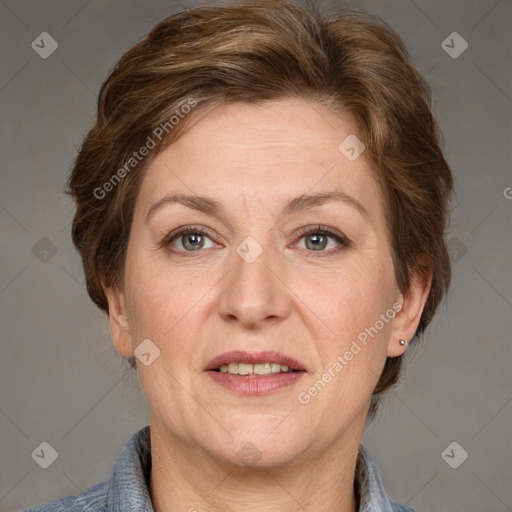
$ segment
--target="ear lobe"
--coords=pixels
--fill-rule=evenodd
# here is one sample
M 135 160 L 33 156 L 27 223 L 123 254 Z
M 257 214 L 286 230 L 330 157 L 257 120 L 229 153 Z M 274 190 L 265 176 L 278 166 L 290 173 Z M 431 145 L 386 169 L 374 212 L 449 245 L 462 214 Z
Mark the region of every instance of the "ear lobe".
M 400 344 L 400 338 L 409 341 L 413 338 L 418 326 L 431 288 L 432 274 L 431 270 L 426 271 L 422 271 L 417 271 L 413 274 L 410 285 L 409 290 L 402 294 L 399 301 L 402 307 L 394 319 L 387 350 L 388 357 L 396 357 L 402 355 L 408 347 Z
M 109 309 L 108 314 L 111 333 L 114 345 L 120 354 L 127 358 L 134 355 L 131 332 L 126 309 L 124 292 L 114 285 L 105 285 L 105 279 L 101 278 L 103 288 L 107 297 Z

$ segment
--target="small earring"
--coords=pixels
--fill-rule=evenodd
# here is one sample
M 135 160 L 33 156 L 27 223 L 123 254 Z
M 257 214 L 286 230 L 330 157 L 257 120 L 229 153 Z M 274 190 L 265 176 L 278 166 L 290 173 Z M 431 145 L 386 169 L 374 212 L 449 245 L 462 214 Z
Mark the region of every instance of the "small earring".
M 399 341 L 401 345 L 407 346 L 408 345 L 408 341 L 404 339 L 400 339 L 400 341 Z

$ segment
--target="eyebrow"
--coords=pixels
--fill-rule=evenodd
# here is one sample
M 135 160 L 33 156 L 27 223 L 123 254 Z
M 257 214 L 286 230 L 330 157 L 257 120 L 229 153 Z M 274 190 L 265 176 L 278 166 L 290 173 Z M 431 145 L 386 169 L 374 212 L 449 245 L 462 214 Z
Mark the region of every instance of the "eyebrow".
M 284 207 L 282 212 L 282 216 L 286 216 L 301 211 L 316 207 L 332 201 L 341 201 L 356 210 L 364 216 L 368 218 L 368 213 L 361 203 L 341 190 L 335 190 L 325 193 L 305 194 L 296 197 L 290 200 Z M 166 204 L 178 203 L 190 208 L 209 214 L 220 217 L 225 210 L 222 204 L 213 198 L 194 195 L 176 194 L 168 194 L 153 204 L 150 208 L 146 218 L 147 222 L 159 208 Z

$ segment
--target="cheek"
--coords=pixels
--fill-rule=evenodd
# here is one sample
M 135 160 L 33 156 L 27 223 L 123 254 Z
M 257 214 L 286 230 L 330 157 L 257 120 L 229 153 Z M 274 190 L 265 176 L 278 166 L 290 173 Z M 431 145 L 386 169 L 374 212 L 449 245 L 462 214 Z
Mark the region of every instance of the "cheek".
M 364 264 L 351 266 L 347 271 L 340 295 L 341 308 L 338 312 L 338 328 L 341 332 L 341 344 L 337 353 L 343 353 L 344 359 L 351 362 L 346 369 L 350 374 L 353 370 L 355 374 L 365 373 L 357 378 L 366 378 L 369 384 L 373 383 L 385 358 L 386 344 L 391 326 L 392 316 L 386 316 L 395 301 L 393 268 L 384 255 L 378 259 L 368 259 Z
M 147 338 L 159 340 L 170 334 L 179 323 L 180 318 L 184 315 L 187 301 L 190 300 L 190 292 L 193 288 L 189 280 L 185 280 L 178 272 L 172 272 L 171 268 L 162 264 L 154 258 L 147 258 L 134 256 L 127 258 L 127 267 L 125 275 L 125 286 L 129 299 L 128 310 L 132 335 L 136 338 Z
M 362 330 L 374 324 L 380 315 L 391 307 L 394 296 L 394 283 L 393 270 L 385 257 L 377 258 L 368 255 L 356 254 L 335 270 L 326 274 L 306 277 L 302 276 L 297 279 L 296 285 L 297 295 L 318 314 L 319 319 L 323 321 L 329 329 L 331 335 L 336 335 L 336 339 L 345 343 L 350 340 L 348 338 L 357 334 Z

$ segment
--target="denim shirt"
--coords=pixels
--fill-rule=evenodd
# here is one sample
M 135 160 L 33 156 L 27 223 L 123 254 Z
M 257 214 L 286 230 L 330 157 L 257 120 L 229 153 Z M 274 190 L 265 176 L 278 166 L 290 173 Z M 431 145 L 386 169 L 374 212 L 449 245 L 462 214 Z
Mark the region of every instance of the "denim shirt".
M 149 492 L 149 479 L 151 470 L 150 427 L 149 424 L 132 436 L 116 460 L 110 475 L 107 479 L 80 492 L 75 495 L 61 498 L 25 510 L 25 512 L 154 512 Z M 356 467 L 355 477 L 356 487 L 359 492 L 359 512 L 415 512 L 410 507 L 391 500 L 383 488 L 377 466 L 364 446 L 360 444 Z M 188 510 L 195 510 L 193 506 Z

